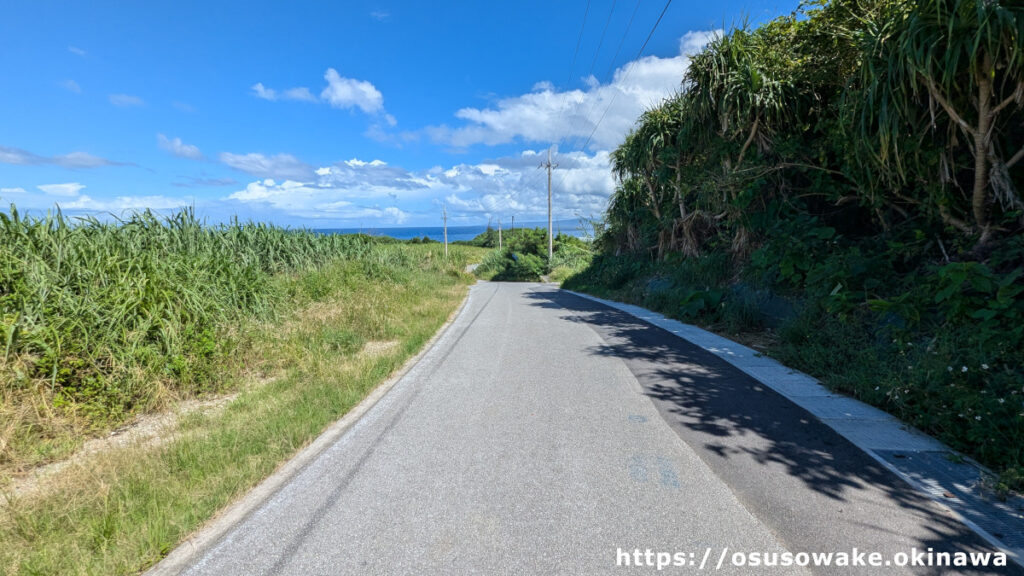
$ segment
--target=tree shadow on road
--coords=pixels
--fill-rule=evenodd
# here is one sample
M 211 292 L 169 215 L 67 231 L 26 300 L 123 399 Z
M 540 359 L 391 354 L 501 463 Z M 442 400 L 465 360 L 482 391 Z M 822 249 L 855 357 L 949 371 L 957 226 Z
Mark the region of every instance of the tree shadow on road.
M 788 499 L 786 494 L 771 493 L 787 486 L 799 493 L 801 485 L 811 491 L 810 501 L 802 504 L 820 515 L 835 514 L 836 529 L 874 530 L 876 538 L 901 536 L 886 524 L 886 516 L 895 503 L 921 527 L 915 543 L 918 549 L 951 552 L 959 550 L 991 550 L 990 546 L 927 498 L 804 409 L 709 352 L 633 316 L 562 291 L 540 290 L 526 293 L 534 305 L 569 311 L 566 320 L 585 324 L 600 335 L 605 344 L 591 348 L 590 353 L 622 359 L 669 424 L 690 445 L 715 473 L 725 480 L 749 510 L 763 512 Z M 958 573 L 1024 574 L 1024 570 L 1012 564 L 1004 569 L 957 567 Z M 914 573 L 947 574 L 949 569 L 921 567 Z M 788 512 L 774 509 L 773 514 Z

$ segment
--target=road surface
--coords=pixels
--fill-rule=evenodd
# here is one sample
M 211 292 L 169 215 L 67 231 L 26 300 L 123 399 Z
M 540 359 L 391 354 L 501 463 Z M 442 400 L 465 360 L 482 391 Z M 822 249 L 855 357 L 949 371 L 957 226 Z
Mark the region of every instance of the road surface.
M 867 563 L 872 552 L 883 562 L 913 561 L 912 553 L 992 550 L 946 511 L 912 489 L 814 417 L 707 352 L 625 314 L 542 284 L 481 283 L 474 287 L 463 311 L 430 352 L 359 422 L 246 519 L 194 559 L 185 574 L 312 575 L 345 574 L 604 574 L 655 573 L 658 560 L 686 564 L 664 566 L 661 573 L 782 574 L 1020 574 L 1012 562 L 1005 568 L 749 566 L 755 552 L 768 560 L 803 562 L 798 553 L 847 553 Z

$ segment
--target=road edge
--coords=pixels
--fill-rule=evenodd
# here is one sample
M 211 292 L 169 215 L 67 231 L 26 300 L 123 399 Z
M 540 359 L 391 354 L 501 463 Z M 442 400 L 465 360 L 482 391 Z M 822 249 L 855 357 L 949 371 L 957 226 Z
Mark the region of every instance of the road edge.
M 694 326 L 667 317 L 659 313 L 634 305 L 605 299 L 570 290 L 558 288 L 562 291 L 601 304 L 628 314 L 641 321 L 670 332 L 675 336 L 712 353 L 809 412 L 905 482 L 912 488 L 939 505 L 994 548 L 1005 553 L 1009 559 L 1019 565 L 1024 566 L 1024 550 L 1009 547 L 992 534 L 933 494 L 923 485 L 922 480 L 911 477 L 891 464 L 862 442 L 837 428 L 815 411 L 803 405 L 778 387 L 767 374 L 777 368 L 766 363 L 749 362 L 751 356 L 711 347 L 686 334 L 705 334 L 713 338 L 730 343 L 738 350 L 747 351 L 758 356 L 756 352 L 726 338 Z M 771 359 L 772 364 L 785 368 L 793 374 L 817 381 L 810 376 Z M 923 432 L 912 430 L 915 435 L 927 436 Z M 874 408 L 849 397 L 850 401 Z M 952 453 L 956 451 L 942 444 L 945 449 Z M 928 437 L 932 441 L 941 444 L 938 440 Z
M 275 471 L 240 498 L 218 512 L 156 564 L 142 572 L 143 576 L 171 576 L 179 574 L 197 557 L 209 549 L 233 528 L 266 502 L 305 467 L 339 439 L 382 399 L 429 353 L 465 310 L 471 293 L 472 284 L 470 284 L 458 308 L 452 312 L 445 322 L 414 356 L 410 358 L 388 378 L 377 385 L 362 400 L 329 426 L 308 445 L 278 467 Z

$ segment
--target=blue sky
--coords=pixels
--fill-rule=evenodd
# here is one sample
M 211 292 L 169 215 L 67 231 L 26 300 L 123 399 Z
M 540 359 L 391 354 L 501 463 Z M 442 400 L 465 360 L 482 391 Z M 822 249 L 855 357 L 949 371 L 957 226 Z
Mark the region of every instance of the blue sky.
M 187 204 L 214 222 L 237 216 L 307 227 L 435 225 L 445 204 L 454 223 L 477 224 L 493 219 L 542 220 L 546 213 L 545 178 L 537 167 L 549 146 L 555 149 L 555 218 L 599 215 L 614 187 L 607 158 L 642 111 L 678 89 L 688 58 L 716 31 L 747 18 L 756 23 L 795 9 L 796 0 L 722 0 L 715 2 L 673 1 L 640 59 L 637 53 L 665 5 L 661 0 L 600 0 L 492 2 L 63 2 L 25 1 L 4 3 L 0 14 L 0 203 L 39 212 L 58 205 L 68 213 L 119 213 L 146 208 L 168 211 Z

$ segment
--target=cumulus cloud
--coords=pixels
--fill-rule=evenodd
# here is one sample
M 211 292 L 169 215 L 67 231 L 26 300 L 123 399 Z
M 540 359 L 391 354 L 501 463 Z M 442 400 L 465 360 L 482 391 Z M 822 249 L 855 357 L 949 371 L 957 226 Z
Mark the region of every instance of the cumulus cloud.
M 367 161 L 356 158 L 317 168 L 309 179 L 265 179 L 251 182 L 227 198 L 261 213 L 271 213 L 305 219 L 326 219 L 353 223 L 400 224 L 416 218 L 434 219 L 442 203 L 447 204 L 452 221 L 475 222 L 490 218 L 510 218 L 514 215 L 520 221 L 541 220 L 547 214 L 545 172 L 537 168 L 547 153 L 529 150 L 517 155 L 424 170 L 412 171 L 377 160 Z M 608 152 L 594 153 L 574 152 L 555 155 L 559 165 L 555 175 L 555 214 L 557 218 L 597 215 L 603 211 L 614 186 L 608 166 Z
M 358 109 L 369 115 L 379 115 L 389 126 L 397 124 L 395 118 L 384 110 L 382 93 L 370 82 L 341 76 L 334 68 L 329 68 L 325 73 L 324 78 L 327 84 L 320 93 L 319 100 L 337 109 Z M 280 91 L 266 86 L 261 83 L 256 83 L 251 88 L 253 95 L 259 98 L 270 101 L 286 100 L 315 102 L 319 99 L 307 87 L 297 87 Z
M 272 178 L 294 180 L 305 180 L 311 178 L 314 174 L 312 167 L 289 154 L 280 154 L 268 156 L 260 153 L 236 154 L 225 152 L 219 155 L 220 162 L 232 168 L 262 178 Z
M 202 154 L 198 146 L 186 144 L 179 138 L 170 139 L 162 133 L 157 135 L 158 146 L 162 149 L 178 157 L 196 160 L 202 159 Z
M 71 79 L 69 79 L 60 83 L 60 86 L 69 91 L 78 94 L 82 92 L 81 88 L 77 82 Z
M 62 167 L 75 169 L 92 168 L 103 166 L 122 166 L 131 164 L 118 162 L 103 158 L 84 152 L 79 151 L 48 157 L 35 154 L 21 149 L 4 146 L 0 146 L 0 163 L 19 165 L 57 165 Z
M 499 158 L 473 165 L 461 164 L 448 169 L 434 168 L 431 177 L 449 191 L 444 197 L 444 201 L 465 219 L 474 220 L 515 215 L 523 221 L 546 217 L 547 204 L 546 173 L 538 167 L 546 157 L 546 152 L 526 150 L 519 155 Z M 614 183 L 609 168 L 608 153 L 603 151 L 592 154 L 580 151 L 555 155 L 558 166 L 553 175 L 554 212 L 556 218 L 597 215 L 605 210 L 608 198 L 614 189 Z
M 529 93 L 498 100 L 493 107 L 483 108 L 466 107 L 457 111 L 455 117 L 464 122 L 455 126 L 442 125 L 428 127 L 424 131 L 433 141 L 459 148 L 465 148 L 476 144 L 497 145 L 516 141 L 535 142 L 556 142 L 575 141 L 581 144 L 593 133 L 589 146 L 591 150 L 611 149 L 617 145 L 634 125 L 636 118 L 646 109 L 656 105 L 679 90 L 682 78 L 689 64 L 689 57 L 713 38 L 717 31 L 689 32 L 680 39 L 678 54 L 671 57 L 648 56 L 626 64 L 615 71 L 610 83 L 602 84 L 593 78 L 588 79 L 586 89 L 559 91 L 548 81 L 537 82 Z
M 267 88 L 261 83 L 257 83 L 251 87 L 251 89 L 256 97 L 267 100 L 274 101 L 278 99 L 277 93 L 275 90 Z
M 361 191 L 335 188 L 321 183 L 307 183 L 292 181 L 277 182 L 271 179 L 249 183 L 244 190 L 237 191 L 229 196 L 229 200 L 270 210 L 279 214 L 308 219 L 344 221 L 357 222 L 370 220 L 380 223 L 395 225 L 405 223 L 410 215 L 394 205 L 386 205 L 388 198 L 375 201 L 366 197 Z M 389 200 L 394 201 L 393 195 Z
M 357 107 L 368 115 L 383 111 L 383 97 L 380 91 L 370 82 L 353 79 L 340 76 L 335 69 L 329 68 L 326 72 L 324 77 L 328 84 L 326 88 L 321 92 L 321 98 L 328 102 L 332 107 L 344 109 Z
M 111 104 L 120 107 L 138 107 L 144 105 L 144 101 L 137 96 L 126 94 L 110 94 L 108 98 Z

